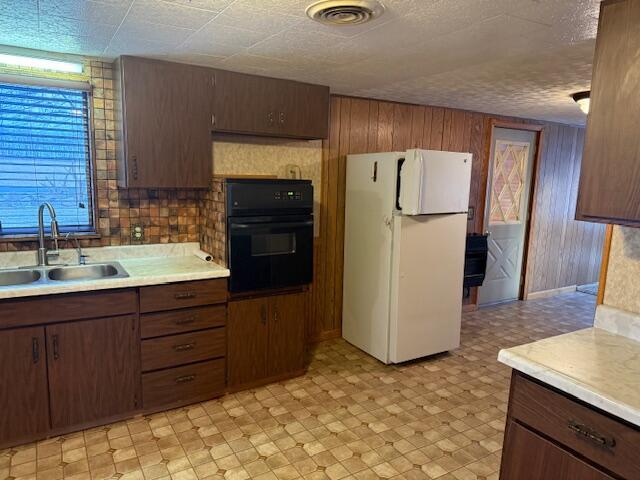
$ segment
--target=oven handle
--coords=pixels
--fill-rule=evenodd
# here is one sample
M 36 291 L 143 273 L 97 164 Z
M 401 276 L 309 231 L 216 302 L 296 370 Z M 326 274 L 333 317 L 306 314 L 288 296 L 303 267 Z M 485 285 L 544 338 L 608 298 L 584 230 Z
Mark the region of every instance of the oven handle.
M 293 228 L 308 227 L 313 226 L 313 220 L 309 220 L 305 221 L 288 222 L 266 223 L 242 223 L 230 222 L 230 227 L 232 230 L 237 229 L 244 229 L 285 228 Z

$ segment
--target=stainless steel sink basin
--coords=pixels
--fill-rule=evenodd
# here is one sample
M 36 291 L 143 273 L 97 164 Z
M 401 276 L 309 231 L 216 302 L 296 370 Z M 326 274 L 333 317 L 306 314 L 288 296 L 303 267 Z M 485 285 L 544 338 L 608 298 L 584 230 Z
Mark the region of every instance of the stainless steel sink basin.
M 40 280 L 41 276 L 40 271 L 36 270 L 7 270 L 3 271 L 0 271 L 0 286 L 12 286 L 28 284 L 36 282 Z
M 48 279 L 52 281 L 70 281 L 93 280 L 111 278 L 117 278 L 128 277 L 128 275 L 121 265 L 116 262 L 111 263 L 56 267 L 49 270 L 47 274 Z

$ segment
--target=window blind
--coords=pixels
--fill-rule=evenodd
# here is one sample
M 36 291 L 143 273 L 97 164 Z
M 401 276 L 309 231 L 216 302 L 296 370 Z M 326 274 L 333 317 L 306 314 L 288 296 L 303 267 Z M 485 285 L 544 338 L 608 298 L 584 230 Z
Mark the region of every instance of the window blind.
M 0 82 L 0 235 L 31 234 L 37 230 L 37 211 L 40 204 L 50 202 L 56 210 L 58 221 L 62 231 L 86 232 L 95 230 L 92 205 L 89 115 L 89 96 L 87 91 L 73 89 Z

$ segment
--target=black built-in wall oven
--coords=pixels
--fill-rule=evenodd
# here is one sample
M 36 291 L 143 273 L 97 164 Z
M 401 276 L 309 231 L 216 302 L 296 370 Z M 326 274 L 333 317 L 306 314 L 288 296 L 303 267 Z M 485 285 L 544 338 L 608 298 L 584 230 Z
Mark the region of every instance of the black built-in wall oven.
M 230 292 L 242 292 L 300 286 L 311 283 L 313 272 L 313 188 L 310 180 L 244 179 L 226 179 L 227 236 L 228 262 L 231 273 Z

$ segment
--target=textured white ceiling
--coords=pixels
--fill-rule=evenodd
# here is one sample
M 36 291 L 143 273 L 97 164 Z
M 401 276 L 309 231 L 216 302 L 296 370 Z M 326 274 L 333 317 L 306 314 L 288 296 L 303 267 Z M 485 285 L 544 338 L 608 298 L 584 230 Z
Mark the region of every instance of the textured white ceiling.
M 416 103 L 449 106 L 495 113 L 581 124 L 586 119 L 568 95 L 589 88 L 599 5 L 599 0 L 383 0 L 387 10 L 378 20 L 359 26 L 331 27 L 314 23 L 305 17 L 305 8 L 312 0 L 0 0 L 0 44 L 59 52 L 113 58 L 121 54 L 142 55 L 330 85 L 333 92 Z

